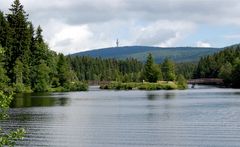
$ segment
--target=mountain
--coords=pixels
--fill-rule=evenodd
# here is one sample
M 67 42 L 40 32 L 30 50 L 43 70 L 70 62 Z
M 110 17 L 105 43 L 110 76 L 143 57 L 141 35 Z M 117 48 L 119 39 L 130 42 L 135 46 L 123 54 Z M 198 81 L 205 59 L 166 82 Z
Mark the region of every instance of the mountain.
M 160 47 L 140 46 L 126 46 L 122 47 L 117 47 L 107 48 L 97 49 L 73 54 L 70 56 L 87 56 L 94 57 L 109 58 L 122 59 L 131 58 L 135 58 L 139 60 L 144 62 L 148 54 L 148 53 L 152 53 L 156 62 L 158 63 L 162 62 L 165 58 L 170 58 L 175 61 L 178 62 L 186 62 L 195 61 L 199 60 L 201 56 L 211 55 L 221 50 L 223 50 L 223 48 L 210 48 L 190 47 L 174 47 L 164 48 Z

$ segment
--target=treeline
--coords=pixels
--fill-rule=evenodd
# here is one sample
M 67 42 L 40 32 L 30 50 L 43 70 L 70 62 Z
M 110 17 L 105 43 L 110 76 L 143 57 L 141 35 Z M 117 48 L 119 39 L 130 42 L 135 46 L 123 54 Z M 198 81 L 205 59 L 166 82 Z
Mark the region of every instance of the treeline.
M 85 56 L 79 57 L 70 57 L 69 55 L 68 60 L 70 63 L 72 68 L 76 73 L 78 79 L 86 81 L 117 81 L 128 82 L 130 81 L 135 82 L 140 80 L 141 73 L 143 65 L 144 64 L 140 62 L 135 59 L 118 60 L 114 59 L 110 59 L 94 58 Z
M 35 29 L 32 23 L 28 19 L 28 15 L 24 10 L 22 5 L 19 0 L 14 0 L 14 1 L 9 10 L 9 14 L 5 14 L 0 11 L 0 89 L 5 91 L 12 90 L 16 92 L 29 92 L 64 91 L 87 90 L 87 81 L 109 81 L 132 82 L 142 82 L 143 80 L 151 82 L 153 81 L 160 80 L 173 81 L 177 79 L 176 73 L 180 73 L 186 78 L 191 78 L 194 66 L 188 63 L 176 64 L 168 58 L 161 64 L 156 64 L 151 61 L 151 63 L 143 63 L 131 58 L 124 60 L 108 59 L 85 57 L 76 57 L 68 56 L 66 57 L 62 54 L 58 54 L 55 52 L 50 50 L 42 35 L 42 30 L 40 26 Z M 148 76 L 146 70 L 150 71 Z M 152 58 L 151 54 L 148 58 Z
M 221 78 L 223 79 L 226 86 L 238 88 L 240 87 L 240 45 L 233 45 L 235 46 L 226 47 L 225 50 L 219 52 L 211 56 L 207 56 L 202 58 L 199 62 L 195 72 L 194 75 L 195 78 Z
M 195 64 L 189 63 L 182 63 L 176 64 L 170 59 L 166 58 L 163 63 L 159 64 L 154 63 L 153 56 L 149 53 L 146 64 L 131 58 L 129 59 L 123 60 L 109 59 L 95 58 L 83 56 L 79 56 L 73 57 L 69 56 L 67 58 L 71 65 L 72 69 L 76 72 L 77 78 L 81 80 L 92 81 L 107 81 L 130 82 L 140 82 L 145 81 L 150 82 L 154 82 L 163 80 L 168 81 L 175 81 L 180 74 L 185 78 L 192 78 L 192 75 L 195 68 Z
M 0 12 L 0 77 L 0 89 L 7 90 L 12 88 L 16 92 L 46 91 L 57 91 L 80 90 L 86 90 L 86 85 L 80 82 L 79 81 L 74 71 L 69 67 L 71 67 L 69 63 L 66 58 L 63 54 L 57 54 L 50 50 L 42 35 L 42 30 L 39 25 L 35 30 L 32 23 L 28 19 L 28 14 L 24 10 L 22 5 L 19 0 L 14 0 L 14 2 L 9 10 L 10 12 L 9 14 L 5 14 L 2 12 Z
M 141 69 L 137 70 L 140 72 L 138 72 L 139 78 L 136 79 L 136 81 L 126 81 L 114 80 L 117 82 L 112 82 L 105 84 L 103 84 L 99 87 L 102 89 L 129 90 L 133 89 L 146 90 L 160 90 L 165 89 L 163 90 L 178 89 L 186 89 L 187 87 L 187 82 L 184 77 L 183 75 L 176 74 L 175 69 L 176 69 L 175 64 L 171 59 L 166 58 L 162 64 L 158 64 L 154 63 L 154 60 L 152 54 L 149 54 L 146 62 Z

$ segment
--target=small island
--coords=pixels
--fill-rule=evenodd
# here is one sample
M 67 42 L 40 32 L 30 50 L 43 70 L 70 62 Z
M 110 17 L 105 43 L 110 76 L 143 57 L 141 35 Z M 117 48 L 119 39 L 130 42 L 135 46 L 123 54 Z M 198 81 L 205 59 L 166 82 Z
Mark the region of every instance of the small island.
M 141 77 L 140 79 L 144 80 L 141 82 L 119 82 L 121 81 L 115 82 L 110 82 L 106 84 L 102 84 L 100 85 L 100 89 L 104 89 L 125 90 L 169 90 L 180 89 L 182 90 L 187 88 L 187 82 L 183 75 L 180 74 L 178 75 L 175 74 L 175 66 L 174 62 L 169 59 L 166 58 L 162 64 L 160 65 L 155 64 L 153 59 L 152 54 L 148 54 L 147 60 L 141 73 Z

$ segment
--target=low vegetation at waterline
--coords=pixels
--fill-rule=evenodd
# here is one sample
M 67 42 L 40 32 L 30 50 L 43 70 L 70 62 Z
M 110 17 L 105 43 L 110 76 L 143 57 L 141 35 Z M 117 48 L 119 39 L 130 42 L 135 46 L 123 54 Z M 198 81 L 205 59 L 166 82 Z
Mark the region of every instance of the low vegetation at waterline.
M 168 81 L 158 81 L 160 82 L 152 83 L 148 82 L 138 83 L 134 82 L 126 83 L 116 82 L 112 82 L 108 84 L 104 84 L 100 85 L 100 89 L 117 90 L 172 90 L 181 89 L 185 89 L 187 88 L 187 84 L 180 85 L 180 83 L 171 81 L 167 82 Z
M 14 146 L 17 140 L 23 139 L 24 136 L 26 132 L 25 129 L 21 128 L 19 128 L 15 130 L 6 130 L 0 126 L 0 147 L 7 146 Z M 8 118 L 9 117 L 7 113 L 9 106 L 12 100 L 12 94 L 5 94 L 4 92 L 0 91 L 0 120 L 4 120 Z

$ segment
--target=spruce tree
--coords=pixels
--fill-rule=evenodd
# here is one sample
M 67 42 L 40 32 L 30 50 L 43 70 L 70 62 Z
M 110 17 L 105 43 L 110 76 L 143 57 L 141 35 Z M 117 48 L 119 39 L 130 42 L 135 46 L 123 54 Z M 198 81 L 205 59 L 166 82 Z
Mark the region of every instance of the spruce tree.
M 160 72 L 157 66 L 155 65 L 154 60 L 151 53 L 150 53 L 147 58 L 147 60 L 144 67 L 144 75 L 145 79 L 149 82 L 156 82 L 159 78 L 159 74 Z
M 49 74 L 50 70 L 48 66 L 45 64 L 43 60 L 41 60 L 39 65 L 35 66 L 37 67 L 37 73 L 34 85 L 33 86 L 34 91 L 39 92 L 44 92 L 48 91 L 48 90 L 50 86 L 49 79 L 50 81 L 49 76 Z
M 0 44 L 2 47 L 6 47 L 8 39 L 7 40 L 8 35 L 8 31 L 9 27 L 8 28 L 8 23 L 4 16 L 4 13 L 0 11 Z
M 14 76 L 13 73 L 13 68 L 15 65 L 17 59 L 19 59 L 24 65 L 25 81 L 29 81 L 29 76 L 28 78 L 29 72 L 28 73 L 29 69 L 28 63 L 29 65 L 30 49 L 30 45 L 31 37 L 28 25 L 29 24 L 27 20 L 28 16 L 24 10 L 22 5 L 19 0 L 15 0 L 10 9 L 10 14 L 7 15 L 7 19 L 9 24 L 10 30 L 9 28 L 10 33 L 11 43 L 7 45 L 6 58 L 6 66 L 8 73 L 8 74 L 12 81 Z
M 162 64 L 162 68 L 161 66 L 162 69 L 163 79 L 167 81 L 174 81 L 176 77 L 175 72 L 175 66 L 174 62 L 167 58 L 166 58 Z

